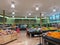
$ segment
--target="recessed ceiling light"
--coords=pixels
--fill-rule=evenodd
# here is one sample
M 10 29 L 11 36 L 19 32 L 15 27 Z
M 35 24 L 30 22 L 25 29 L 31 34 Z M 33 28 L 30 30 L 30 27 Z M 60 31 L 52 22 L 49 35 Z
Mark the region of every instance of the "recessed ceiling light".
M 37 6 L 35 10 L 38 11 L 39 10 L 39 6 L 38 8 Z
M 13 16 L 12 16 L 13 18 L 15 17 Z
M 42 12 L 41 16 L 43 17 L 44 15 Z
M 15 12 L 12 12 L 12 14 L 15 14 Z
M 15 3 L 13 2 L 12 1 L 11 8 L 15 8 Z
M 31 15 L 31 13 L 27 14 L 30 15 Z
M 53 9 L 53 12 L 56 12 L 56 9 Z

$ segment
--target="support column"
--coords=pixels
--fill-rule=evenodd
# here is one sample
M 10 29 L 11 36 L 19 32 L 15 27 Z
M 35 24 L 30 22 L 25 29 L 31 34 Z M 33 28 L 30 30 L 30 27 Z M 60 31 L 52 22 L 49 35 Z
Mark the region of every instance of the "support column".
M 43 45 L 42 42 L 43 41 L 42 38 L 42 34 L 40 34 L 40 43 L 37 45 Z M 41 12 L 40 15 L 40 27 L 42 27 L 42 22 L 41 17 L 42 19 Z
M 5 10 L 3 10 L 3 26 L 5 23 Z
M 41 20 L 42 16 L 41 18 L 41 12 L 40 14 L 40 25 L 42 28 L 42 18 Z

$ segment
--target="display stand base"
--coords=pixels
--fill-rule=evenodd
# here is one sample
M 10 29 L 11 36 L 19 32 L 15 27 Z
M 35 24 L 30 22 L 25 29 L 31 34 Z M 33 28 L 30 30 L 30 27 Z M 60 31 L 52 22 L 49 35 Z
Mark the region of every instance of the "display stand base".
M 37 45 L 43 45 L 41 43 Z

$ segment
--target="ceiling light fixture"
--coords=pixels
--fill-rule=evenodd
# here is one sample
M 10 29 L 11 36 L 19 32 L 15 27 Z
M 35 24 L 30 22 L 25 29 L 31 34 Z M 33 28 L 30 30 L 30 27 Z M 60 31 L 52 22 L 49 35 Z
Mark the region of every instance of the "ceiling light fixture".
M 11 8 L 15 8 L 15 3 L 13 2 L 12 1 Z
M 56 12 L 56 9 L 53 9 L 53 12 Z
M 12 14 L 15 14 L 15 12 L 12 12 Z
M 44 15 L 42 12 L 41 16 L 43 17 Z
M 27 16 L 24 17 L 27 18 Z
M 8 18 L 10 17 L 6 17 L 4 18 Z
M 1 14 L 0 17 L 3 17 Z
M 13 16 L 12 16 L 13 18 L 15 17 Z
M 31 15 L 31 13 L 27 14 L 30 15 Z
M 39 9 L 39 7 L 36 7 L 35 10 L 38 11 Z

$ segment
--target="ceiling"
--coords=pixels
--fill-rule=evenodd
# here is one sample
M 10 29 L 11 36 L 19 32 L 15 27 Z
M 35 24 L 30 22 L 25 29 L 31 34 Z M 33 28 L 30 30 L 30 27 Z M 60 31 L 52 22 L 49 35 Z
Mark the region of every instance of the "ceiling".
M 40 13 L 44 13 L 45 16 L 50 14 L 53 13 L 52 10 L 53 8 L 57 8 L 56 9 L 58 13 L 60 10 L 60 0 L 13 0 L 15 3 L 15 7 L 14 11 L 16 12 L 15 16 L 18 17 L 26 17 L 24 16 L 33 17 L 37 17 L 35 16 L 39 17 L 40 15 Z M 11 4 L 12 0 L 0 0 L 0 12 L 1 14 L 3 9 L 4 10 L 7 12 L 5 14 L 8 16 L 12 16 L 12 14 L 11 14 L 13 9 L 11 9 Z M 38 4 L 39 8 L 39 10 L 37 12 L 35 9 L 36 4 Z M 30 12 L 33 14 L 29 16 L 27 13 Z

